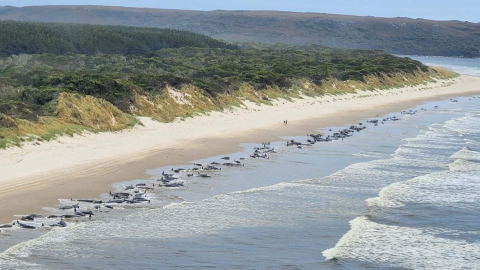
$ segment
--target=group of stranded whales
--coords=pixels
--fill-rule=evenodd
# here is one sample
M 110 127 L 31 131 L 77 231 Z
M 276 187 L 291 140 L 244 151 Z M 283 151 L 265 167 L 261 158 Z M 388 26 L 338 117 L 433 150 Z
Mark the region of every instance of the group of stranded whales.
M 219 158 L 228 162 L 215 161 L 207 164 L 194 163 L 192 168 L 172 168 L 170 173 L 162 172 L 161 177 L 156 180 L 159 184 L 152 183 L 151 185 L 144 183 L 133 185 L 126 185 L 122 191 L 107 193 L 112 197 L 107 200 L 85 199 L 69 200 L 75 203 L 60 206 L 57 210 L 68 212 L 57 215 L 50 215 L 45 218 L 43 215 L 33 214 L 21 216 L 20 220 L 16 220 L 11 223 L 0 225 L 0 233 L 5 229 L 10 229 L 16 227 L 23 229 L 34 229 L 52 227 L 65 227 L 69 224 L 64 220 L 86 218 L 91 219 L 94 214 L 91 210 L 80 210 L 80 202 L 84 207 L 91 206 L 88 208 L 97 210 L 104 208 L 111 210 L 115 208 L 114 205 L 125 204 L 150 204 L 151 200 L 147 198 L 148 192 L 158 188 L 179 188 L 186 187 L 186 182 L 182 177 L 193 178 L 191 177 L 210 178 L 213 176 L 207 172 L 214 172 L 221 171 L 225 167 L 242 167 L 246 165 L 241 161 L 249 159 L 270 159 L 270 154 L 277 153 L 277 150 L 268 142 L 254 148 L 254 152 L 250 154 L 249 158 L 245 157 L 229 161 L 231 158 L 227 156 Z M 306 142 L 299 142 L 292 139 L 287 142 L 286 146 L 295 146 L 300 149 L 308 146 L 312 146 L 319 142 L 328 142 L 342 140 L 352 136 L 355 132 L 359 132 L 367 128 L 365 123 L 360 123 L 357 125 L 353 125 L 348 128 L 342 129 L 335 132 L 330 129 L 331 134 L 307 134 L 307 138 Z M 388 121 L 397 121 L 401 119 L 395 116 L 378 119 L 370 119 L 365 122 L 375 125 L 382 124 Z M 404 115 L 413 115 L 418 113 L 418 110 L 407 110 L 400 113 Z M 56 219 L 53 223 L 44 221 L 35 223 L 37 219 L 46 220 Z M 455 99 L 451 99 L 451 102 L 459 102 Z M 420 111 L 427 111 L 421 107 Z M 440 108 L 435 105 L 434 109 Z

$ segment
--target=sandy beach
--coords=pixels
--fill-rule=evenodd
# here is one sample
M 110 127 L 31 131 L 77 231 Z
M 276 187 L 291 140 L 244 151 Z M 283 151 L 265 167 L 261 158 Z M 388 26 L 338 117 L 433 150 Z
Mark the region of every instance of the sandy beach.
M 359 91 L 355 94 L 349 94 L 316 98 L 307 97 L 290 102 L 282 100 L 276 101 L 273 106 L 260 106 L 246 102 L 245 106 L 229 111 L 211 113 L 169 123 L 160 123 L 147 118 L 141 118 L 143 125 L 132 129 L 114 133 L 87 134 L 71 137 L 62 137 L 54 141 L 41 143 L 40 145 L 26 144 L 21 148 L 16 147 L 0 151 L 0 223 L 8 222 L 14 219 L 13 214 L 26 214 L 42 212 L 42 207 L 56 205 L 59 198 L 96 198 L 102 193 L 109 192 L 111 183 L 145 177 L 145 170 L 157 167 L 187 163 L 193 160 L 216 155 L 231 153 L 239 149 L 239 144 L 243 142 L 261 142 L 279 140 L 279 136 L 300 135 L 313 132 L 317 128 L 355 123 L 359 120 L 392 112 L 396 112 L 416 106 L 426 101 L 446 99 L 452 97 L 474 95 L 480 94 L 480 78 L 463 75 L 454 79 L 412 87 L 373 91 Z M 288 126 L 282 122 L 288 118 Z

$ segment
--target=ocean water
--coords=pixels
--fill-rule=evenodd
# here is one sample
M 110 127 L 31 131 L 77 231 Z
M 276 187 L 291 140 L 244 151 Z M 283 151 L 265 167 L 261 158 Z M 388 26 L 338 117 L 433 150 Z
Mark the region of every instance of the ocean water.
M 388 121 L 377 126 L 367 123 L 368 128 L 343 141 L 321 143 L 300 149 L 286 146 L 287 137 L 270 145 L 278 150 L 267 159 L 247 159 L 242 167 L 223 167 L 222 171 L 210 172 L 211 178 L 185 177 L 186 187 L 167 189 L 158 187 L 146 194 L 151 203 L 117 206 L 112 211 L 102 207 L 89 222 L 69 222 L 67 228 L 56 228 L 15 246 L 0 254 L 0 269 L 480 269 L 480 97 L 458 97 L 458 103 L 447 100 L 426 103 L 418 107 L 415 116 L 396 113 L 378 118 L 399 117 L 401 121 Z M 152 183 L 170 168 L 152 168 L 148 173 L 151 177 L 113 185 L 120 191 L 130 184 Z M 40 233 L 48 230 L 25 231 L 17 228 L 0 233 L 0 241 L 8 241 L 26 233 Z M 245 143 L 244 151 L 228 155 L 233 159 L 247 158 L 257 145 Z M 214 161 L 223 161 L 220 156 L 191 162 L 204 164 Z M 59 204 L 71 204 L 70 200 L 59 200 Z M 193 168 L 192 163 L 176 166 Z M 92 205 L 82 203 L 81 208 L 86 209 Z M 316 132 L 332 133 L 327 128 Z M 49 208 L 52 213 L 60 213 L 57 209 Z M 331 127 L 334 131 L 345 127 Z M 305 141 L 306 137 L 292 138 Z M 39 220 L 46 223 L 55 221 Z
M 406 56 L 419 61 L 423 63 L 429 65 L 441 67 L 449 69 L 461 74 L 476 76 L 480 76 L 480 69 L 479 65 L 480 59 L 460 58 L 441 57 L 419 56 Z

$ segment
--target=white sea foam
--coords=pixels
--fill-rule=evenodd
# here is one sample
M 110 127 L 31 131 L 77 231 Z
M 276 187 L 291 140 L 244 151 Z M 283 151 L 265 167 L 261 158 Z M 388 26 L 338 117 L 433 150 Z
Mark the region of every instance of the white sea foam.
M 402 207 L 405 205 L 403 203 L 396 201 L 389 200 L 386 196 L 381 196 L 374 198 L 370 198 L 366 200 L 368 206 L 373 208 L 375 207 L 379 207 L 398 208 Z
M 146 240 L 205 236 L 233 227 L 294 226 L 300 221 L 321 218 L 355 216 L 366 207 L 357 200 L 350 200 L 344 195 L 363 193 L 375 194 L 381 189 L 378 197 L 367 201 L 369 207 L 397 208 L 409 203 L 426 203 L 442 206 L 471 208 L 478 207 L 480 188 L 473 168 L 476 164 L 472 157 L 473 150 L 467 147 L 453 155 L 453 163 L 449 155 L 466 144 L 476 145 L 474 141 L 468 142 L 458 137 L 457 120 L 449 124 L 451 128 L 445 129 L 443 124 L 432 125 L 428 130 L 412 139 L 407 139 L 392 156 L 376 156 L 383 159 L 351 165 L 329 176 L 318 179 L 303 180 L 219 195 L 202 201 L 174 203 L 160 209 L 138 212 L 128 216 L 114 216 L 110 219 L 95 220 L 87 225 L 80 224 L 53 230 L 41 237 L 17 246 L 2 255 L 0 263 L 6 269 L 41 269 L 38 265 L 26 263 L 19 259 L 34 253 L 36 257 L 81 258 L 100 256 L 98 251 L 108 250 L 122 241 L 137 243 Z M 471 259 L 478 255 L 479 246 L 459 241 L 443 239 L 436 236 L 443 229 L 434 228 L 423 230 L 376 224 L 365 218 L 358 218 L 351 222 L 352 230 L 343 237 L 335 247 L 324 252 L 325 257 L 370 262 L 376 265 L 422 269 L 457 269 L 452 266 L 471 265 Z M 442 169 L 446 169 L 448 163 L 451 171 L 431 173 Z M 396 179 L 410 180 L 390 185 Z M 61 200 L 62 204 L 72 204 L 69 200 Z M 368 155 L 376 152 L 363 152 Z M 450 153 L 443 156 L 438 153 Z M 424 257 L 430 258 L 426 263 Z M 25 267 L 14 267 L 21 264 Z
M 371 207 L 381 207 L 398 208 L 404 206 L 404 203 L 429 203 L 439 206 L 460 207 L 464 208 L 475 207 L 480 207 L 480 183 L 477 173 L 480 169 L 480 153 L 464 147 L 459 151 L 452 155 L 449 159 L 456 159 L 453 163 L 448 164 L 450 170 L 429 174 L 406 181 L 391 184 L 381 190 L 378 197 L 367 199 L 367 204 Z
M 329 176 L 317 179 L 312 179 L 295 181 L 295 183 L 300 183 L 313 184 L 325 186 L 340 186 L 345 189 L 354 189 L 358 190 L 361 189 L 365 191 L 371 189 L 372 191 L 377 190 L 378 187 L 384 186 L 389 181 L 389 177 L 404 177 L 406 172 L 398 171 L 385 171 L 381 169 L 387 164 L 391 165 L 394 164 L 398 164 L 396 159 L 387 159 L 385 160 L 377 160 L 361 163 L 353 164 Z
M 453 240 L 437 237 L 430 231 L 404 227 L 379 224 L 371 221 L 365 217 L 360 217 L 350 222 L 351 230 L 341 238 L 335 247 L 324 251 L 323 254 L 328 261 L 335 258 L 344 261 L 361 261 L 365 263 L 369 263 L 377 267 L 392 267 L 414 269 L 480 269 L 480 243 L 470 243 L 460 240 Z
M 378 197 L 366 200 L 372 212 L 378 207 L 387 208 L 397 208 L 404 207 L 406 203 L 427 204 L 443 207 L 465 209 L 476 211 L 480 209 L 480 179 L 478 175 L 480 168 L 480 154 L 477 140 L 480 129 L 480 119 L 477 113 L 470 113 L 465 116 L 448 121 L 444 124 L 432 125 L 429 130 L 413 138 L 406 139 L 405 144 L 399 147 L 391 159 L 383 160 L 404 167 L 419 173 L 418 167 L 425 166 L 440 169 L 447 164 L 449 169 L 425 174 L 420 174 L 412 179 L 391 184 L 381 189 Z M 351 230 L 341 238 L 335 247 L 324 251 L 323 255 L 328 259 L 336 258 L 346 262 L 351 261 L 370 263 L 374 267 L 395 267 L 413 269 L 480 269 L 480 243 L 476 242 L 472 243 L 462 240 L 455 240 L 437 237 L 441 234 L 462 235 L 473 232 L 459 232 L 441 227 L 433 227 L 413 228 L 380 224 L 371 221 L 366 217 L 360 217 L 350 222 Z M 451 156 L 443 154 L 457 149 L 461 149 Z
M 357 153 L 351 155 L 365 157 L 382 158 L 386 158 L 390 157 L 390 154 L 382 153 L 383 152 L 369 151 L 364 151 Z
M 429 136 L 421 135 L 421 139 L 410 141 L 398 148 L 391 158 L 374 160 L 367 162 L 353 164 L 329 176 L 322 178 L 297 181 L 295 183 L 300 183 L 319 184 L 326 185 L 330 183 L 336 185 L 343 184 L 351 186 L 360 186 L 364 188 L 369 187 L 377 188 L 389 185 L 392 178 L 406 178 L 429 173 L 436 170 L 446 167 L 448 161 L 450 161 L 448 157 L 440 157 L 437 152 L 432 152 L 431 148 L 427 147 Z M 451 145 L 440 147 L 437 149 L 459 149 L 458 138 L 455 144 L 452 139 Z M 371 203 L 381 204 L 386 202 L 372 200 Z M 411 147 L 415 144 L 418 145 L 422 143 L 423 147 Z M 400 205 L 394 202 L 394 205 Z
M 449 158 L 454 159 L 463 160 L 476 162 L 480 162 L 480 152 L 478 151 L 473 151 L 468 147 L 464 147 L 463 149 L 457 152 Z
M 23 261 L 13 258 L 5 256 L 4 257 L 0 257 L 1 262 L 0 266 L 0 270 L 15 270 L 20 269 L 39 270 L 45 270 L 47 269 L 35 263 L 31 263 Z
M 480 129 L 480 114 L 476 113 L 470 113 L 463 117 L 462 117 L 450 120 L 446 122 L 445 127 L 450 130 L 457 132 L 460 134 L 465 135 L 478 134 Z
M 382 189 L 378 199 L 369 199 L 368 202 L 373 206 L 379 201 L 389 201 L 389 204 L 394 205 L 405 203 L 414 203 L 431 204 L 443 207 L 472 208 L 480 208 L 480 184 L 478 172 L 460 172 L 444 171 L 430 174 L 412 179 L 407 181 L 395 183 Z M 388 203 L 383 203 L 384 207 Z
M 74 257 L 76 252 L 67 245 L 61 245 L 69 241 L 70 237 L 69 231 L 68 231 L 63 228 L 53 228 L 51 231 L 37 238 L 19 244 L 12 247 L 0 254 L 0 270 L 15 269 L 25 269 L 40 270 L 47 269 L 41 265 L 23 260 L 20 259 L 30 257 L 32 248 L 36 248 L 34 249 L 40 257 L 43 251 L 54 251 L 61 247 L 63 257 Z M 69 230 L 73 230 L 85 226 L 87 223 L 82 223 L 78 224 L 69 224 Z M 60 256 L 59 254 L 55 256 Z
M 161 209 L 156 209 L 139 212 L 125 218 L 106 220 L 98 220 L 94 222 L 52 230 L 43 236 L 24 243 L 9 251 L 4 255 L 12 258 L 26 256 L 33 252 L 36 256 L 60 256 L 64 258 L 84 258 L 81 256 L 95 256 L 95 249 L 102 249 L 119 243 L 119 239 L 160 239 L 186 237 L 192 237 L 211 234 L 232 227 L 285 226 L 294 226 L 299 220 L 348 214 L 348 216 L 354 215 L 358 206 L 354 200 L 350 201 L 344 198 L 345 189 L 338 187 L 330 187 L 300 183 L 282 183 L 277 185 L 220 195 L 197 202 L 190 202 L 174 203 Z M 340 204 L 345 205 L 348 213 L 343 213 L 344 209 L 335 207 Z M 96 243 L 95 248 L 81 243 Z
M 465 172 L 480 171 L 480 162 L 478 161 L 474 161 L 459 159 L 457 159 L 452 163 L 448 165 L 450 169 L 450 171 L 461 172 Z

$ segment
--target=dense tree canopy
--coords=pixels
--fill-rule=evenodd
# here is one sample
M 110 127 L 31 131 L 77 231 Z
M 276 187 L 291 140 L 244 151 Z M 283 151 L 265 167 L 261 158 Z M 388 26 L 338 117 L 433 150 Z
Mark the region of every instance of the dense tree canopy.
M 45 106 L 61 92 L 78 93 L 82 95 L 90 95 L 107 100 L 123 111 L 127 112 L 135 91 L 140 90 L 151 95 L 162 94 L 167 85 L 179 88 L 185 84 L 195 85 L 213 97 L 220 93 L 236 91 L 240 85 L 247 83 L 253 86 L 258 91 L 271 87 L 289 88 L 295 80 L 306 79 L 320 86 L 323 80 L 331 78 L 360 81 L 369 75 L 404 73 L 413 73 L 420 70 L 426 72 L 428 68 L 419 62 L 411 59 L 398 57 L 379 51 L 334 49 L 318 46 L 314 46 L 299 50 L 278 50 L 274 49 L 262 50 L 252 49 L 248 50 L 211 48 L 196 48 L 164 49 L 147 56 L 128 56 L 104 54 L 100 55 L 82 55 L 78 54 L 56 55 L 50 54 L 13 56 L 0 59 L 0 113 L 23 115 L 25 106 L 39 115 L 52 113 L 51 108 Z
M 157 9 L 139 9 L 123 7 L 93 6 L 28 6 L 20 8 L 11 7 L 5 8 L 0 13 L 0 20 L 23 20 L 49 22 L 89 23 L 111 25 L 148 26 L 192 31 L 230 42 L 249 43 L 287 43 L 293 45 L 319 44 L 324 46 L 342 48 L 371 49 L 379 49 L 392 53 L 406 55 L 424 55 L 470 57 L 480 57 L 480 23 L 471 23 L 463 21 L 439 21 L 405 18 L 384 18 L 368 16 L 353 16 L 318 13 L 304 13 L 273 11 L 200 11 Z
M 75 53 L 91 55 L 100 53 L 130 55 L 146 55 L 165 48 L 196 47 L 207 48 L 233 48 L 236 47 L 200 34 L 179 30 L 137 27 L 70 24 L 50 23 L 16 22 L 12 21 L 0 21 L 0 56 L 8 56 L 14 54 L 40 54 L 45 53 L 60 54 Z

